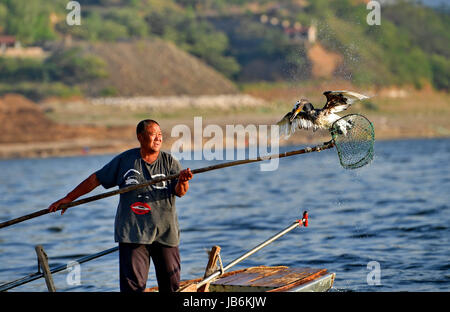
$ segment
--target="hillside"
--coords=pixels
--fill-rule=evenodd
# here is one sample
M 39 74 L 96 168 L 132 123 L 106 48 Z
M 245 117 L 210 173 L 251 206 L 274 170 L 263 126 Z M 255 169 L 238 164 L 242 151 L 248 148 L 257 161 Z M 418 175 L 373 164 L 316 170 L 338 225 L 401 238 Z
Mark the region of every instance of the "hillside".
M 157 96 L 170 95 L 179 95 L 183 94 L 190 95 L 231 94 L 238 93 L 237 89 L 232 82 L 212 68 L 193 56 L 181 50 L 171 43 L 154 38 L 154 39 L 112 43 L 108 42 L 98 43 L 81 43 L 84 53 L 91 54 L 105 61 L 106 77 L 99 79 L 94 83 L 82 85 L 87 95 L 93 96 L 107 93 L 106 95 L 134 96 L 149 95 Z
M 1 130 L 0 143 L 9 143 L 16 142 L 18 136 L 21 136 L 21 142 L 30 142 L 38 136 L 44 141 L 53 140 L 53 133 L 58 133 L 62 126 L 60 126 L 47 119 L 44 114 L 36 104 L 19 95 L 11 95 L 13 94 L 0 97 L 0 120 Z
M 344 80 L 361 87 L 413 86 L 418 89 L 429 86 L 435 89 L 448 91 L 450 82 L 449 36 L 450 16 L 448 9 L 432 9 L 415 2 L 402 0 L 382 2 L 382 25 L 369 25 L 366 20 L 369 11 L 366 7 L 366 1 L 290 0 L 271 1 L 267 0 L 85 0 L 80 2 L 82 6 L 81 25 L 68 25 L 67 20 L 66 0 L 0 0 L 0 36 L 12 36 L 26 47 L 43 47 L 48 58 L 43 59 L 0 57 L 0 94 L 16 92 L 38 100 L 48 96 L 93 95 L 118 95 L 143 94 L 147 95 L 233 93 L 236 89 L 225 77 L 239 85 L 261 81 L 278 81 L 299 82 L 321 78 L 331 80 Z M 63 53 L 59 50 L 45 49 L 55 43 L 72 40 L 92 46 L 90 58 L 78 57 L 77 53 Z M 203 69 L 192 57 L 209 66 L 210 70 Z M 212 68 L 224 77 L 212 74 Z M 134 44 L 135 48 L 127 49 L 127 44 Z M 101 68 L 104 63 L 111 68 Z
M 136 143 L 134 129 L 136 122 L 150 116 L 160 121 L 165 130 L 166 146 L 170 146 L 170 128 L 178 124 L 192 125 L 195 116 L 202 116 L 205 124 L 273 124 L 288 111 L 299 97 L 306 97 L 314 103 L 323 103 L 322 91 L 348 89 L 372 96 L 370 100 L 352 108 L 352 112 L 366 114 L 375 124 L 378 139 L 449 136 L 450 36 L 450 16 L 448 8 L 430 8 L 413 1 L 399 0 L 383 1 L 381 25 L 369 25 L 366 19 L 369 11 L 366 0 L 140 0 L 81 0 L 81 25 L 70 25 L 67 21 L 67 0 L 0 0 L 0 157 L 17 157 L 80 154 L 88 152 L 116 152 Z M 287 143 L 302 143 L 316 141 L 317 137 L 305 134 L 297 136 Z M 250 94 L 250 105 L 245 104 Z
M 98 150 L 106 152 L 125 146 L 129 142 L 133 143 L 133 128 L 117 126 L 113 128 L 103 126 L 85 125 L 64 125 L 56 123 L 47 117 L 43 111 L 42 107 L 20 95 L 12 94 L 6 94 L 0 98 L 0 158 L 48 156 L 82 154 L 88 152 L 94 152 Z

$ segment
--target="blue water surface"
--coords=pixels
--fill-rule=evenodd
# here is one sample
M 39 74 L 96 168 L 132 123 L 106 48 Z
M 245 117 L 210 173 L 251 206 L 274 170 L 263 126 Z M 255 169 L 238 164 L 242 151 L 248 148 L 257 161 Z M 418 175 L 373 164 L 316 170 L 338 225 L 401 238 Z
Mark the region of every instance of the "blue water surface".
M 282 158 L 276 171 L 261 171 L 260 162 L 203 173 L 195 176 L 185 197 L 176 200 L 181 233 L 182 280 L 202 277 L 207 261 L 207 250 L 214 245 L 220 245 L 225 265 L 298 219 L 304 209 L 309 212 L 309 227 L 296 229 L 233 268 L 237 269 L 259 265 L 325 268 L 337 275 L 332 291 L 450 291 L 450 209 L 450 139 L 380 141 L 375 144 L 376 155 L 371 165 L 355 170 L 346 170 L 341 167 L 334 150 Z M 65 264 L 80 257 L 116 246 L 113 239 L 113 226 L 118 197 L 114 196 L 70 209 L 62 216 L 58 213 L 43 216 L 0 230 L 0 285 L 37 271 L 37 264 L 34 246 L 41 244 L 48 255 L 51 268 Z M 0 222 L 46 208 L 52 202 L 66 194 L 85 178 L 108 162 L 114 155 L 6 160 L 0 161 Z M 119 291 L 118 254 L 114 253 L 80 265 L 80 285 L 74 285 L 68 270 L 53 275 L 57 291 Z M 47 291 L 44 280 L 40 279 L 10 291 Z M 181 160 L 182 166 L 194 169 L 226 161 Z M 157 286 L 153 266 L 149 274 L 148 286 Z M 105 192 L 100 186 L 89 195 Z M 293 146 L 280 148 L 285 151 L 298 148 Z

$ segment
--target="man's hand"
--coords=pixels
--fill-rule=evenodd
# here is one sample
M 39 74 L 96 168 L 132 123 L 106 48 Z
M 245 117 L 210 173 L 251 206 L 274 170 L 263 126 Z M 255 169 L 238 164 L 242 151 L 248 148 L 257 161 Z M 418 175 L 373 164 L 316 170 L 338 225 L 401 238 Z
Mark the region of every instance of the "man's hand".
M 189 188 L 189 183 L 188 181 L 192 179 L 193 175 L 189 168 L 186 169 L 181 171 L 180 170 L 180 174 L 178 178 L 178 182 L 176 186 L 175 187 L 175 194 L 180 197 L 184 196 L 188 190 Z
M 53 212 L 57 211 L 60 205 L 69 203 L 81 196 L 88 193 L 94 189 L 100 184 L 95 173 L 93 173 L 76 187 L 76 188 L 63 198 L 57 201 L 52 204 L 48 207 L 49 212 Z M 61 210 L 61 215 L 63 215 L 67 208 Z
M 49 212 L 53 212 L 57 211 L 60 206 L 60 205 L 69 203 L 74 201 L 67 196 L 55 202 L 49 206 Z M 67 208 L 61 210 L 61 214 L 62 216 L 65 212 Z
M 192 179 L 193 175 L 189 168 L 186 169 L 181 171 L 180 170 L 180 174 L 178 180 L 180 182 L 186 182 Z

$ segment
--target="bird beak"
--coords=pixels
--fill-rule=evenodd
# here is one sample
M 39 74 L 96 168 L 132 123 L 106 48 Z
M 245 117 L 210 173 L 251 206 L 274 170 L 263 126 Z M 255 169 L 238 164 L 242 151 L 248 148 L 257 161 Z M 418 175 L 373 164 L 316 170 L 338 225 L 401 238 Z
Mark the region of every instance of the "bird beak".
M 294 112 L 290 118 L 290 122 L 292 122 L 301 110 L 302 108 L 302 106 L 299 106 Z

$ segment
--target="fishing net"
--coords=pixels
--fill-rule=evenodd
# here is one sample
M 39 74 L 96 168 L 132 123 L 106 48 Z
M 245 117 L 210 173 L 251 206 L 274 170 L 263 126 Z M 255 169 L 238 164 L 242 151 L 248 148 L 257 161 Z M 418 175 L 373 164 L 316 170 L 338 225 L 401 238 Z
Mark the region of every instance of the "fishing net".
M 357 114 L 351 114 L 345 116 L 334 122 L 330 131 L 337 150 L 340 162 L 343 167 L 347 169 L 354 169 L 359 168 L 371 162 L 374 155 L 374 147 L 375 134 L 373 124 L 364 116 Z

